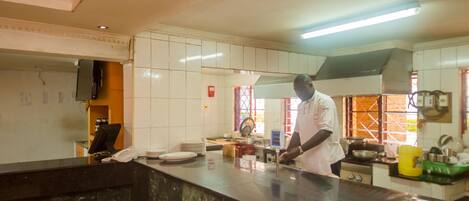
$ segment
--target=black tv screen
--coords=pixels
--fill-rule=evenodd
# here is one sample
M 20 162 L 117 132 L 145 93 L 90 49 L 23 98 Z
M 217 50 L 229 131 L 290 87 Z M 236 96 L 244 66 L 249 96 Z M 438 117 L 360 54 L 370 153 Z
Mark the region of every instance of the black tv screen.
M 102 70 L 99 64 L 99 62 L 91 60 L 79 60 L 78 65 L 77 77 L 76 92 L 76 101 L 87 101 L 91 99 L 96 99 L 98 95 L 98 90 L 101 84 Z

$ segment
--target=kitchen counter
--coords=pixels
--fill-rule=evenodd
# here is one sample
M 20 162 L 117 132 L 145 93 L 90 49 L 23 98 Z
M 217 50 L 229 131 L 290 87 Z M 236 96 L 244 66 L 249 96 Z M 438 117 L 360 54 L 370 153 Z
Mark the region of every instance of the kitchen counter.
M 15 174 L 34 172 L 41 171 L 51 171 L 61 169 L 81 167 L 90 167 L 102 165 L 107 165 L 107 163 L 101 163 L 89 157 L 80 157 L 78 158 L 55 159 L 53 160 L 34 161 L 28 162 L 22 162 L 6 164 L 0 164 L 0 175 Z
M 124 201 L 137 200 L 144 200 L 145 190 L 140 183 L 135 182 L 135 180 L 145 180 L 145 172 L 134 163 L 101 163 L 85 156 L 81 158 L 74 158 L 51 160 L 5 164 L 0 164 L 0 201 L 7 200 L 34 200 L 39 201 L 62 200 L 93 200 L 97 201 L 118 200 Z
M 66 199 L 111 200 L 131 201 L 162 200 L 180 201 L 185 200 L 247 200 L 251 201 L 264 200 L 290 201 L 305 200 L 344 200 L 348 201 L 361 200 L 412 200 L 416 198 L 423 200 L 433 200 L 424 197 L 420 197 L 400 192 L 313 174 L 285 166 L 281 166 L 277 177 L 274 164 L 252 163 L 223 156 L 219 153 L 208 152 L 205 157 L 200 157 L 186 163 L 170 164 L 157 160 L 148 160 L 143 158 L 127 163 L 101 163 L 87 157 L 9 164 L 0 165 L 0 200 L 62 200 Z
M 409 176 L 405 176 L 398 173 L 398 164 L 393 164 L 389 166 L 389 176 L 415 181 L 427 182 L 442 185 L 452 185 L 459 181 L 463 180 L 469 176 L 469 173 L 467 173 L 453 177 L 435 174 L 435 175 L 423 173 L 422 175 L 415 177 Z
M 252 164 L 253 168 L 248 168 L 249 164 L 238 159 L 225 157 L 220 154 L 208 152 L 205 157 L 198 158 L 190 162 L 179 164 L 168 164 L 158 160 L 152 160 L 140 159 L 135 161 L 157 171 L 204 189 L 207 189 L 231 199 L 238 200 L 260 201 L 263 200 L 283 200 L 287 201 L 306 200 L 318 201 L 327 200 L 345 200 L 349 201 L 360 200 L 378 201 L 389 200 L 413 200 L 417 198 L 424 200 L 433 200 L 428 198 L 418 197 L 404 193 L 373 186 L 361 184 L 324 176 L 317 175 L 286 167 L 281 167 L 277 177 L 274 164 L 270 164 L 258 163 Z

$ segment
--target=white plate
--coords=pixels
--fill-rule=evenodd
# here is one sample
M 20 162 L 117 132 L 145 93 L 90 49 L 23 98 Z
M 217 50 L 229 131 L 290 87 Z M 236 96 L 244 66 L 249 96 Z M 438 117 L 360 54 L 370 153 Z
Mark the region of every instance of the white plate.
M 160 159 L 167 161 L 181 161 L 197 157 L 197 154 L 193 152 L 172 152 L 174 153 L 170 153 L 164 154 L 159 156 Z

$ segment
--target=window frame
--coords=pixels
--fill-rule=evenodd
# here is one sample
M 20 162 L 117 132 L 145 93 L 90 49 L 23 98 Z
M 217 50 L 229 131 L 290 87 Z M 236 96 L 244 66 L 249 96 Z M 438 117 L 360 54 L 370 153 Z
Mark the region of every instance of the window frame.
M 469 85 L 469 83 L 467 79 L 469 78 L 469 68 L 463 68 L 460 70 L 461 84 L 461 105 L 460 105 L 462 109 L 460 110 L 461 114 L 461 123 L 460 128 L 461 134 L 464 134 L 468 129 L 468 121 L 467 123 L 469 112 L 469 106 L 467 103 L 469 94 L 467 90 L 469 89 L 468 83 Z
M 344 118 L 345 124 L 344 122 L 345 137 L 353 137 L 353 117 L 354 113 L 366 112 L 370 112 L 377 113 L 378 116 L 377 121 L 378 125 L 377 136 L 377 143 L 382 144 L 387 144 L 389 131 L 387 129 L 387 118 L 386 114 L 393 113 L 410 114 L 414 114 L 418 115 L 417 111 L 413 112 L 407 111 L 387 111 L 388 97 L 390 96 L 384 95 L 368 95 L 377 97 L 376 101 L 377 107 L 376 111 L 371 110 L 359 111 L 353 111 L 353 96 L 344 97 Z M 415 78 L 418 83 L 418 78 L 416 72 L 412 72 L 411 77 L 410 83 L 412 86 L 412 82 Z M 359 96 L 362 97 L 367 97 L 365 96 Z M 415 123 L 418 124 L 418 122 Z
M 265 98 L 264 100 L 264 104 L 263 109 L 259 109 L 257 106 L 257 102 L 255 98 L 253 96 L 254 92 L 254 88 L 251 84 L 247 86 L 240 86 L 234 87 L 234 119 L 233 123 L 234 131 L 239 131 L 239 127 L 241 123 L 242 119 L 241 118 L 241 111 L 246 109 L 241 108 L 241 89 L 243 88 L 247 88 L 248 92 L 249 106 L 249 108 L 247 108 L 247 112 L 249 113 L 249 117 L 253 118 L 256 123 L 256 127 L 257 127 L 257 123 L 258 117 L 257 119 L 257 114 L 259 111 L 263 111 L 264 115 L 264 133 L 265 131 Z M 254 130 L 257 134 L 257 128 L 254 128 Z

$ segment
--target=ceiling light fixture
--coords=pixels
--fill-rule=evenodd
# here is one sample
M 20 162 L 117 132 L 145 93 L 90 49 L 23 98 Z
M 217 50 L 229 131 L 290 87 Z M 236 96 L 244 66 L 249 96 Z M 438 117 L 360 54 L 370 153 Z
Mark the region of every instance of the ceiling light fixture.
M 98 25 L 97 28 L 104 30 L 108 29 L 110 27 L 103 25 Z
M 401 7 L 399 10 L 395 10 L 391 12 L 388 12 L 385 14 L 358 20 L 351 22 L 329 27 L 316 30 L 305 33 L 300 36 L 305 39 L 317 37 L 345 31 L 354 29 L 373 25 L 391 21 L 412 16 L 419 14 L 420 6 L 418 3 L 414 3 L 405 7 Z

